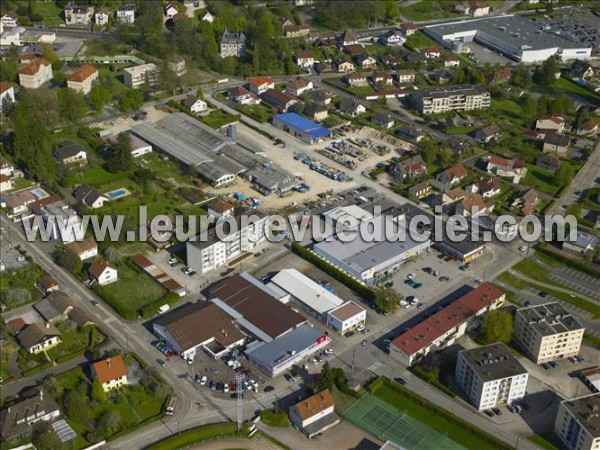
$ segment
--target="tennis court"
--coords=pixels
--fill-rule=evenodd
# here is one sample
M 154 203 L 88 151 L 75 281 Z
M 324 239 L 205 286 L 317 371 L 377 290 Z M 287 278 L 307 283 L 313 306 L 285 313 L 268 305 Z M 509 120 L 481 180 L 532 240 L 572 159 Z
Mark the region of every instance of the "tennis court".
M 344 418 L 364 430 L 384 441 L 389 440 L 409 450 L 466 450 L 466 448 L 456 443 L 446 436 L 430 428 L 406 414 L 397 410 L 374 395 L 368 394 L 348 408 L 343 414 Z

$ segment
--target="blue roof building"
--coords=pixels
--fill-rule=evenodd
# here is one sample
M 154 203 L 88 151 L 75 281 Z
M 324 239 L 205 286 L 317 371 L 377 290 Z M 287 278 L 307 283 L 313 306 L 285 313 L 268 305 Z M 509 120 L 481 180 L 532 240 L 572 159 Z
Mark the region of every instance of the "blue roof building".
M 332 132 L 328 129 L 314 122 L 295 113 L 276 114 L 273 118 L 273 126 L 278 128 L 291 134 L 295 137 L 309 144 L 313 144 L 320 141 L 325 138 L 332 136 Z

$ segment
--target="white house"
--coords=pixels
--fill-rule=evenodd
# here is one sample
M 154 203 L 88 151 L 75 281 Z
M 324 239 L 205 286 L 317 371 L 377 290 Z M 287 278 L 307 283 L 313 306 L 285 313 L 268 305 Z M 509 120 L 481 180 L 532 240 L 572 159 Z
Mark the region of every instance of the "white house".
M 53 325 L 49 323 L 36 322 L 29 325 L 23 330 L 17 336 L 21 345 L 31 354 L 36 354 L 50 349 L 60 344 L 61 340 L 60 338 L 61 334 L 59 330 Z
M 65 244 L 84 239 L 85 231 L 80 218 L 70 206 L 60 200 L 53 203 L 38 207 L 33 210 L 34 215 L 33 220 L 33 227 L 38 228 L 43 221 L 44 227 L 49 233 L 49 239 L 60 240 Z
M 270 77 L 256 77 L 250 79 L 247 85 L 249 90 L 249 91 L 257 95 L 261 95 L 270 89 L 274 89 L 275 85 L 273 81 Z
M 98 79 L 98 70 L 92 66 L 87 64 L 83 64 L 75 69 L 67 78 L 67 86 L 75 91 L 86 95 L 91 91 L 93 82 Z
M 206 9 L 200 14 L 199 19 L 202 21 L 206 21 L 210 23 L 213 23 L 215 19 L 215 16 Z
M 92 365 L 92 371 L 95 379 L 98 379 L 104 391 L 107 392 L 113 389 L 129 384 L 127 376 L 128 375 L 128 371 L 122 356 L 119 354 L 97 362 Z
M 81 261 L 84 261 L 96 257 L 98 254 L 98 247 L 96 241 L 92 236 L 81 241 L 76 241 L 71 243 L 66 246 L 66 250 L 78 256 Z
M 179 12 L 177 8 L 170 3 L 167 3 L 165 6 L 165 16 L 169 19 L 171 19 Z
M 125 4 L 120 6 L 117 10 L 116 15 L 118 22 L 124 23 L 133 24 L 135 20 L 135 5 L 131 4 Z
M 213 201 L 207 205 L 207 211 L 208 215 L 213 217 L 216 219 L 222 218 L 225 219 L 229 217 L 233 217 L 234 213 L 234 206 L 224 201 L 218 199 Z
M 75 189 L 73 193 L 73 197 L 79 202 L 88 208 L 95 209 L 103 207 L 105 203 L 109 201 L 109 199 L 107 196 L 103 195 L 94 187 L 90 185 L 80 185 Z
M 118 275 L 117 268 L 112 264 L 98 257 L 90 267 L 89 266 L 88 272 L 91 282 L 96 282 L 102 286 L 110 284 L 118 281 Z
M 183 106 L 193 114 L 197 114 L 204 111 L 208 110 L 207 103 L 196 96 L 191 95 L 182 101 Z
M 366 323 L 366 310 L 357 304 L 351 301 L 348 301 L 342 305 L 329 311 L 327 315 L 327 325 L 343 335 L 347 332 L 357 327 Z
M 327 389 L 305 399 L 290 407 L 289 412 L 290 420 L 294 426 L 304 433 L 309 439 L 323 432 L 339 423 L 340 419 L 334 411 L 335 403 L 328 389 Z
M 2 111 L 3 106 L 8 102 L 15 103 L 15 94 L 14 87 L 4 82 L 0 82 L 0 111 Z
M 379 37 L 379 42 L 384 45 L 389 46 L 398 46 L 403 44 L 407 40 L 400 31 L 395 30 L 391 30 Z
M 513 355 L 506 345 L 502 343 L 498 343 L 459 352 L 455 372 L 455 378 L 477 409 L 481 411 L 495 407 L 499 404 L 509 404 L 525 396 L 528 378 L 528 373 Z
M 53 78 L 53 74 L 51 64 L 46 60 L 41 58 L 37 58 L 19 70 L 19 84 L 24 87 L 30 89 L 36 89 L 40 87 L 45 83 Z
M 314 60 L 314 55 L 312 51 L 310 50 L 298 50 L 296 56 L 297 65 L 300 67 L 304 68 L 308 68 L 312 67 L 315 61 Z
M 413 83 L 415 80 L 415 71 L 411 69 L 400 69 L 396 71 L 396 77 L 398 81 L 398 83 L 402 84 L 407 83 Z
M 9 28 L 13 28 L 17 26 L 18 24 L 18 17 L 19 17 L 17 13 L 13 11 L 9 11 L 0 18 L 0 23 L 5 27 Z
M 286 91 L 290 94 L 296 96 L 300 96 L 306 92 L 313 89 L 313 82 L 308 79 L 299 77 L 292 81 L 288 83 L 286 87 Z
M 97 26 L 104 26 L 108 24 L 110 16 L 112 12 L 109 8 L 108 8 L 102 7 L 104 8 L 100 8 L 95 12 L 94 17 L 94 21 Z

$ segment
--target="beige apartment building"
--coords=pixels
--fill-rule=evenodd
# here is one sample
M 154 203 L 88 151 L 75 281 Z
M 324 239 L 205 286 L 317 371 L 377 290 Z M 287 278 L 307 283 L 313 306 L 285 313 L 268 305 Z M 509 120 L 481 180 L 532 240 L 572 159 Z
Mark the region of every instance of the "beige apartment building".
M 555 432 L 569 450 L 596 450 L 600 449 L 600 393 L 596 393 L 569 400 L 565 400 L 560 403 L 557 414 L 554 427 Z
M 576 319 L 558 302 L 543 304 L 517 309 L 513 333 L 515 339 L 525 351 L 528 357 L 537 364 L 567 358 L 578 354 L 585 329 L 583 325 Z
M 53 74 L 51 64 L 46 60 L 41 58 L 37 58 L 19 70 L 19 82 L 21 86 L 30 89 L 36 89 L 40 87 L 45 83 L 53 78 Z
M 482 87 L 475 85 L 457 85 L 446 87 L 437 87 L 425 89 L 418 91 L 414 94 L 414 98 L 417 109 L 425 114 L 434 114 L 457 110 L 467 110 L 486 109 L 490 107 L 490 93 Z
M 87 95 L 92 90 L 92 85 L 98 78 L 98 70 L 87 64 L 83 64 L 75 69 L 67 78 L 67 86 L 77 92 Z
M 135 89 L 145 84 L 152 86 L 158 82 L 159 74 L 159 67 L 152 63 L 149 63 L 124 69 L 124 82 L 127 87 Z

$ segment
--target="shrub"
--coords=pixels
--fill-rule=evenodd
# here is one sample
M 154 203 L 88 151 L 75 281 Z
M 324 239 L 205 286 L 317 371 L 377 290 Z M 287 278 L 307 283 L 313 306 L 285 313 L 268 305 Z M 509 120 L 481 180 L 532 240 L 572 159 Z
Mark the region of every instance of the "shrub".
M 278 427 L 285 427 L 289 426 L 289 422 L 287 412 L 283 411 L 277 413 L 271 410 L 262 410 L 261 413 L 261 421 L 269 426 Z

